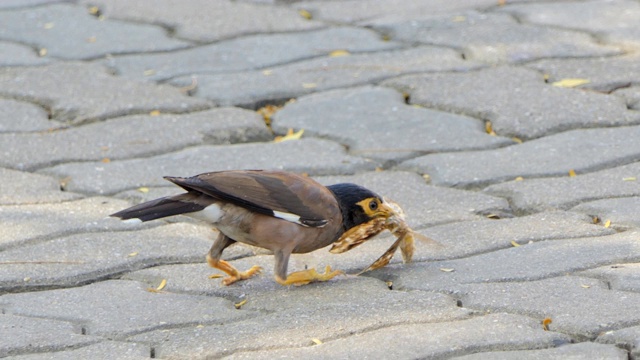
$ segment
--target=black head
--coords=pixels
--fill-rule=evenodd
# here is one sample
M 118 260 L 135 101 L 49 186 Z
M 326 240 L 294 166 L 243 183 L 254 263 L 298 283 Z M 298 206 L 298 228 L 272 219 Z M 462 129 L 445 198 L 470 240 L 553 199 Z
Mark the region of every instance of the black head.
M 392 213 L 392 211 L 380 196 L 370 190 L 355 184 L 349 183 L 341 183 L 339 184 L 331 185 L 327 187 L 335 196 L 339 204 L 342 213 L 343 221 L 343 230 L 345 231 L 355 226 L 359 225 L 377 217 L 389 217 Z

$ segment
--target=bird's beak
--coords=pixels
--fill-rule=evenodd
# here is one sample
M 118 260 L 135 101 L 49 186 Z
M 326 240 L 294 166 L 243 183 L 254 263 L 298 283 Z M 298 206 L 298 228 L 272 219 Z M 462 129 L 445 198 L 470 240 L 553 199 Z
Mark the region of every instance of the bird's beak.
M 379 215 L 385 218 L 389 218 L 389 217 L 397 215 L 398 213 L 395 209 L 393 205 L 392 205 L 387 202 L 382 202 L 384 203 L 381 203 L 378 209 L 378 211 Z

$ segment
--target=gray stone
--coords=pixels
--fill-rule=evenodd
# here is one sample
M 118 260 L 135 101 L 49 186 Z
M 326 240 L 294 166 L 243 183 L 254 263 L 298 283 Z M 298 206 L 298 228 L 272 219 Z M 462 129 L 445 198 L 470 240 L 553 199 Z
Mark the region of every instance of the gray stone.
M 307 32 L 249 36 L 175 52 L 151 54 L 141 54 L 113 57 L 103 62 L 116 69 L 119 74 L 129 78 L 154 80 L 155 81 L 168 79 L 176 76 L 203 73 L 220 73 L 256 69 L 326 55 L 333 51 L 344 50 L 350 53 L 393 49 L 400 47 L 399 43 L 381 40 L 379 35 L 369 30 L 356 28 L 339 27 Z
M 272 127 L 276 132 L 285 133 L 288 128 L 302 129 L 319 137 L 330 138 L 348 145 L 351 154 L 382 160 L 398 161 L 428 153 L 493 148 L 513 143 L 509 139 L 487 135 L 483 122 L 472 118 L 405 105 L 403 95 L 391 89 L 372 87 L 368 86 L 360 88 L 328 91 L 299 98 L 296 102 L 290 103 L 275 114 Z
M 609 289 L 597 280 L 571 276 L 564 276 L 540 281 L 474 284 L 465 286 L 461 298 L 463 306 L 487 311 L 516 313 L 533 317 L 540 321 L 548 317 L 553 321 L 549 326 L 550 330 L 571 334 L 583 339 L 595 339 L 600 333 L 635 325 L 640 321 L 640 294 Z
M 0 188 L 0 206 L 5 205 L 20 205 L 43 203 L 68 201 L 81 198 L 81 195 L 73 193 L 61 191 L 59 182 L 51 177 L 38 174 L 34 174 L 7 169 L 0 168 L 0 182 L 2 185 Z
M 629 349 L 631 357 L 632 358 L 640 356 L 640 326 L 634 326 L 614 331 L 606 331 L 595 340 L 600 343 L 614 344 L 617 346 Z
M 210 99 L 221 105 L 233 105 L 254 106 L 261 102 L 287 99 L 318 91 L 371 83 L 410 72 L 424 72 L 454 70 L 465 70 L 479 66 L 475 62 L 465 61 L 453 50 L 442 48 L 424 46 L 410 49 L 374 53 L 356 54 L 349 56 L 319 58 L 271 68 L 269 72 L 253 71 L 225 74 L 200 75 L 196 77 L 198 85 L 194 95 Z M 170 83 L 180 86 L 188 86 L 193 80 L 191 76 L 174 78 Z
M 88 345 L 100 341 L 99 337 L 81 335 L 81 329 L 80 325 L 65 321 L 50 319 L 41 319 L 30 317 L 16 316 L 3 313 L 0 316 L 0 356 L 3 357 L 27 353 L 51 351 L 58 351 L 67 348 Z M 2 300 L 0 296 L 0 305 Z
M 569 209 L 583 202 L 599 199 L 634 196 L 640 196 L 640 186 L 638 180 L 640 176 L 640 163 L 634 163 L 627 165 L 585 174 L 579 174 L 574 177 L 563 176 L 558 178 L 540 179 L 525 179 L 521 181 L 513 181 L 486 187 L 485 192 L 492 195 L 508 198 L 510 204 L 516 212 L 523 213 L 537 212 L 549 209 Z
M 0 234 L 0 250 L 28 243 L 77 233 L 126 230 L 129 226 L 113 218 L 107 218 L 108 215 L 124 208 L 130 204 L 126 201 L 102 197 L 94 197 L 85 199 L 49 204 L 34 204 L 7 206 L 0 206 L 0 221 L 3 225 Z
M 572 208 L 572 211 L 576 211 L 593 216 L 598 216 L 604 222 L 611 221 L 611 226 L 620 230 L 632 227 L 640 227 L 640 197 L 625 197 L 627 198 L 603 199 L 584 203 Z
M 148 230 L 90 234 L 80 234 L 63 237 L 36 244 L 24 246 L 0 252 L 0 265 L 2 269 L 0 291 L 21 292 L 54 287 L 67 287 L 76 286 L 118 275 L 123 273 L 155 265 L 190 262 L 204 262 L 205 256 L 213 240 L 213 234 L 209 227 L 186 224 L 172 224 Z
M 48 119 L 48 115 L 42 107 L 25 102 L 7 99 L 0 99 L 0 137 L 5 132 L 16 132 L 39 131 L 53 130 L 62 126 L 62 124 Z
M 285 7 L 257 5 L 227 0 L 222 0 L 213 2 L 206 0 L 192 0 L 177 6 L 170 0 L 141 0 L 133 2 L 126 0 L 82 0 L 81 3 L 99 6 L 106 17 L 146 23 L 159 23 L 174 30 L 178 37 L 200 42 L 212 42 L 224 39 L 259 33 L 298 31 L 310 30 L 322 27 L 322 23 L 305 19 L 294 10 Z
M 452 73 L 409 75 L 383 82 L 383 86 L 390 86 L 410 94 L 410 103 L 451 112 L 462 113 L 474 117 L 491 121 L 495 132 L 502 136 L 513 136 L 523 139 L 531 139 L 570 129 L 601 126 L 628 125 L 640 122 L 640 115 L 628 111 L 623 99 L 614 96 L 576 89 L 558 87 L 545 83 L 542 75 L 530 69 L 511 67 L 496 67 L 469 73 Z
M 599 170 L 603 168 L 626 164 L 639 158 L 640 154 L 640 146 L 631 140 L 640 135 L 640 126 L 597 129 L 586 129 L 572 130 L 500 149 L 471 152 L 436 154 L 427 155 L 403 162 L 397 167 L 402 170 L 416 171 L 430 175 L 433 184 L 460 187 L 476 187 L 523 177 L 528 178 L 533 177 L 568 176 L 571 169 L 578 174 Z
M 491 352 L 486 352 L 458 357 L 452 358 L 456 360 L 535 360 L 539 359 L 556 360 L 566 360 L 570 359 L 577 360 L 581 359 L 604 360 L 628 360 L 629 354 L 624 350 L 610 345 L 606 345 L 588 342 L 564 345 L 556 348 L 537 350 L 530 350 Z
M 151 352 L 150 347 L 144 344 L 129 342 L 104 341 L 91 345 L 85 346 L 80 348 L 55 352 L 50 352 L 26 355 L 12 357 L 16 360 L 82 360 L 86 359 L 101 360 L 110 360 L 116 358 L 122 360 L 136 360 L 149 359 Z
M 540 325 L 531 319 L 514 315 L 500 314 L 491 314 L 470 319 L 452 322 L 427 323 L 388 327 L 339 339 L 315 346 L 236 353 L 224 359 L 234 359 L 313 358 L 318 359 L 354 359 L 363 358 L 372 359 L 391 354 L 394 359 L 408 359 L 425 358 L 434 359 L 489 350 L 501 351 L 531 348 L 544 348 L 567 342 L 569 338 L 562 334 L 543 331 Z M 487 325 L 491 330 L 487 332 Z
M 270 140 L 272 136 L 266 127 L 261 116 L 254 112 L 233 108 L 223 108 L 180 115 L 170 114 L 156 116 L 142 115 L 124 117 L 51 132 L 0 134 L 0 152 L 3 156 L 0 162 L 0 166 L 34 169 L 66 162 L 81 161 L 106 161 L 138 157 L 146 157 L 178 150 L 191 146 L 207 144 L 224 144 L 241 142 Z
M 0 23 L 5 24 L 0 30 L 1 38 L 23 43 L 46 50 L 47 56 L 65 59 L 84 59 L 95 58 L 110 54 L 126 53 L 142 51 L 164 51 L 187 47 L 190 43 L 168 37 L 165 30 L 157 26 L 109 20 L 102 21 L 88 13 L 86 7 L 67 4 L 54 4 L 49 6 L 4 11 L 0 13 Z M 123 37 L 128 40 L 122 42 Z
M 615 95 L 623 97 L 626 101 L 629 109 L 636 110 L 640 110 L 640 86 L 634 86 L 627 88 L 623 88 L 614 92 Z
M 408 42 L 447 46 L 462 49 L 466 58 L 493 64 L 508 63 L 519 63 L 542 58 L 554 57 L 555 58 L 621 54 L 621 49 L 601 45 L 594 41 L 588 34 L 548 27 L 544 27 L 521 23 L 507 14 L 493 13 L 465 12 L 454 17 L 450 14 L 422 17 L 421 19 L 384 24 L 379 21 L 373 27 L 389 35 L 391 39 Z
M 39 56 L 37 51 L 31 47 L 4 41 L 0 41 L 0 53 L 4 54 L 0 60 L 0 66 L 9 66 L 32 65 L 43 65 L 51 62 L 51 58 Z
M 506 213 L 510 212 L 508 203 L 503 199 L 485 195 L 480 193 L 439 187 L 428 185 L 423 178 L 416 174 L 407 172 L 387 171 L 356 174 L 352 176 L 336 176 L 315 178 L 321 183 L 327 185 L 343 182 L 350 182 L 362 185 L 376 192 L 382 196 L 397 202 L 403 209 L 406 215 L 408 224 L 415 228 L 457 221 L 476 220 L 484 218 L 484 215 L 492 213 Z
M 148 187 L 168 184 L 162 176 L 190 176 L 205 172 L 238 169 L 277 169 L 295 172 L 306 172 L 313 175 L 349 173 L 360 170 L 369 170 L 375 168 L 377 164 L 364 159 L 347 155 L 343 147 L 333 142 L 317 139 L 304 139 L 296 141 L 287 141 L 279 143 L 266 143 L 240 144 L 228 146 L 199 146 L 172 153 L 141 159 L 113 161 L 107 163 L 99 162 L 70 163 L 44 169 L 43 172 L 63 178 L 70 177 L 67 187 L 68 191 L 74 191 L 109 194 L 143 186 Z
M 156 109 L 162 112 L 177 113 L 205 109 L 210 107 L 209 102 L 188 97 L 173 87 L 166 85 L 153 85 L 131 81 L 108 74 L 102 65 L 66 62 L 39 67 L 0 68 L 0 96 L 23 99 L 39 104 L 49 110 L 52 119 L 57 121 L 75 123 L 91 120 L 102 120 L 107 118 L 133 114 L 147 113 Z
M 356 334 L 361 336 L 374 329 L 383 328 L 412 321 L 439 323 L 467 318 L 469 314 L 467 310 L 458 308 L 452 298 L 442 294 L 419 292 L 391 292 L 383 282 L 362 278 L 347 282 L 336 282 L 287 288 L 282 286 L 276 292 L 265 292 L 263 296 L 248 294 L 243 309 L 277 308 L 276 312 L 268 311 L 262 316 L 223 325 L 174 329 L 162 332 L 156 331 L 135 336 L 128 340 L 152 344 L 156 348 L 156 357 L 219 357 L 240 351 L 251 351 L 287 347 L 311 346 L 314 339 L 326 342 Z
M 605 2 L 600 1 L 568 2 L 558 2 L 551 4 L 533 4 L 511 5 L 503 7 L 503 10 L 516 14 L 521 20 L 534 23 L 565 28 L 571 28 L 595 34 L 603 42 L 613 43 L 629 47 L 638 47 L 640 43 L 640 4 L 636 1 L 617 0 Z
M 368 24 L 380 21 L 388 22 L 393 21 L 403 21 L 422 18 L 427 14 L 455 13 L 469 9 L 485 9 L 496 5 L 496 1 L 488 0 L 461 0 L 457 1 L 439 0 L 416 0 L 409 2 L 398 0 L 377 1 L 373 0 L 364 0 L 347 2 L 340 0 L 331 0 L 311 1 L 307 0 L 293 4 L 297 8 L 309 11 L 315 19 L 341 23 L 352 23 L 359 22 Z
M 45 318 L 64 318 L 82 324 L 86 334 L 107 337 L 113 340 L 119 340 L 138 333 L 181 326 L 201 324 L 218 324 L 241 319 L 253 315 L 253 310 L 236 311 L 231 302 L 220 298 L 178 294 L 166 292 L 152 292 L 144 285 L 135 281 L 109 280 L 81 287 L 26 293 L 4 295 L 0 298 L 7 313 L 26 316 Z
M 582 59 L 547 59 L 528 64 L 527 66 L 543 72 L 549 75 L 549 82 L 559 81 L 563 79 L 576 78 L 588 80 L 589 82 L 578 87 L 609 93 L 617 89 L 625 88 L 635 83 L 636 84 L 640 83 L 640 57 L 637 53 L 618 57 L 605 57 Z
M 610 288 L 623 291 L 627 291 L 640 292 L 640 264 L 632 263 L 626 263 L 622 264 L 619 264 L 604 266 L 588 270 L 578 273 L 579 276 L 592 277 L 606 281 Z
M 420 263 L 401 266 L 394 265 L 370 274 L 383 279 L 393 279 L 398 289 L 418 289 L 431 291 L 458 292 L 463 291 L 468 284 L 481 283 L 523 282 L 550 278 L 605 265 L 638 261 L 640 255 L 631 251 L 637 241 L 638 232 L 626 232 L 617 234 L 597 237 L 535 242 L 519 246 L 459 259 Z
M 50 4 L 64 2 L 67 0 L 3 0 L 0 4 L 0 9 L 7 9 L 25 7 L 29 7 L 46 4 Z

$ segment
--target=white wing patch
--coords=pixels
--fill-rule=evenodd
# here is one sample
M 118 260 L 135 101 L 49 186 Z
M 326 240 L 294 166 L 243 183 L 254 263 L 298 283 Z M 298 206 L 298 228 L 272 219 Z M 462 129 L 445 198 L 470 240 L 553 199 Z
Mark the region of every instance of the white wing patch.
M 295 214 L 289 213 L 273 210 L 274 216 L 281 219 L 298 224 L 305 227 L 309 226 L 305 224 L 300 221 L 300 216 Z
M 219 205 L 213 204 L 208 206 L 202 210 L 195 212 L 188 213 L 182 214 L 199 220 L 211 223 L 217 223 L 224 214 Z

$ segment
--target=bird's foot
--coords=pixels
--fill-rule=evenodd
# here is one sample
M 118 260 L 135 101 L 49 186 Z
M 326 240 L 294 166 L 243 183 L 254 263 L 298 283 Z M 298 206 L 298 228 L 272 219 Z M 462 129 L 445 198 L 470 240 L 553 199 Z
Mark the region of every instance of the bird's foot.
M 276 281 L 282 285 L 297 285 L 295 286 L 305 285 L 315 281 L 327 281 L 333 278 L 338 275 L 344 275 L 344 272 L 337 270 L 332 271 L 330 266 L 326 266 L 324 274 L 318 273 L 315 268 L 302 271 L 294 272 L 287 276 L 286 280 L 279 278 L 281 277 L 276 276 Z
M 248 270 L 243 272 L 240 272 L 236 270 L 236 274 L 230 274 L 230 276 L 223 279 L 222 281 L 223 285 L 227 286 L 234 283 L 238 281 L 247 279 L 262 272 L 262 268 L 259 266 L 255 265 Z

